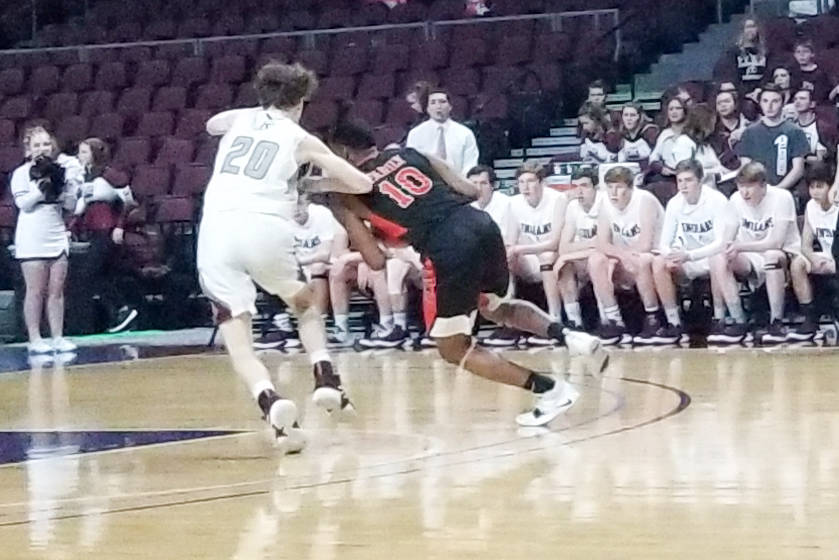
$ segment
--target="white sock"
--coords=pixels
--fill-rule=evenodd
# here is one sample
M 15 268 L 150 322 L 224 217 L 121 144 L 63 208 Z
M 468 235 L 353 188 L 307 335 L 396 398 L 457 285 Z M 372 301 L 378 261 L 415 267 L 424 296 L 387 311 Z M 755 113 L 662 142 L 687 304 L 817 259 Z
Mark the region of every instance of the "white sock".
M 254 400 L 258 400 L 258 398 L 264 391 L 268 390 L 275 391 L 275 388 L 272 382 L 267 380 L 262 380 L 255 383 L 251 388 L 251 392 L 253 396 Z
M 718 307 L 715 303 L 714 308 L 714 312 L 713 317 L 715 320 L 724 321 L 726 315 L 725 306 L 726 305 L 722 304 Z
M 677 307 L 669 308 L 665 307 L 664 309 L 667 320 L 670 325 L 675 326 L 681 326 L 679 311 Z
M 746 322 L 745 315 L 738 297 L 738 301 L 733 305 L 731 306 L 730 311 L 731 315 L 735 322 L 739 324 L 743 324 Z
M 348 314 L 336 314 L 334 317 L 334 323 L 337 329 L 346 332 L 348 331 Z
M 625 326 L 618 306 L 614 305 L 615 306 L 606 307 L 603 311 L 605 316 L 609 321 L 613 321 L 620 326 Z
M 659 307 L 660 306 L 656 305 L 652 307 L 644 307 L 645 311 L 645 313 L 650 314 L 654 314 L 658 312 L 659 311 Z
M 565 312 L 570 322 L 577 326 L 581 326 L 583 322 L 581 314 L 581 308 L 579 302 L 564 302 L 564 308 Z
M 394 324 L 394 318 L 393 314 L 380 314 L 380 324 L 383 328 L 388 330 L 392 328 Z
M 326 361 L 331 363 L 331 359 L 327 350 L 318 350 L 310 353 L 309 355 L 310 363 L 313 365 L 319 362 Z
M 395 325 L 400 327 L 404 330 L 408 329 L 407 328 L 407 314 L 404 312 L 397 312 L 393 313 Z

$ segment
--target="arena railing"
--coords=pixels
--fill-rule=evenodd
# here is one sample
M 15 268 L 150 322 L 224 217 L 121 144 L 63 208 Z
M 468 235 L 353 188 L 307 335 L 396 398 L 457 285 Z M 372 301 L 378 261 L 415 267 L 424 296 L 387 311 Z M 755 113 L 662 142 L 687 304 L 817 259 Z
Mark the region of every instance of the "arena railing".
M 87 62 L 91 51 L 112 49 L 117 50 L 141 46 L 180 45 L 190 45 L 193 55 L 198 56 L 202 55 L 206 44 L 281 37 L 299 37 L 306 48 L 315 48 L 319 38 L 350 33 L 368 32 L 373 33 L 401 29 L 413 29 L 424 35 L 426 39 L 434 39 L 441 30 L 448 28 L 456 29 L 462 26 L 486 26 L 499 23 L 528 20 L 549 22 L 551 30 L 557 32 L 562 31 L 564 21 L 575 18 L 593 18 L 595 32 L 601 32 L 602 40 L 614 40 L 614 59 L 617 60 L 621 51 L 621 26 L 619 9 L 614 8 L 525 15 L 488 17 L 440 21 L 430 21 L 418 23 L 394 24 L 327 29 L 323 29 L 197 38 L 80 45 L 57 47 L 23 48 L 0 50 L 0 57 L 34 53 L 46 53 L 76 51 L 78 55 L 78 62 Z

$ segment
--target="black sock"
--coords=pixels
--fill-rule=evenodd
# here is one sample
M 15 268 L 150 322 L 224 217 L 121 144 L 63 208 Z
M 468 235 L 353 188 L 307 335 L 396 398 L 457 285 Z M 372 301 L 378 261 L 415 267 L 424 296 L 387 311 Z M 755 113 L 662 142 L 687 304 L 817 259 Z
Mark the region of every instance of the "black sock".
M 813 302 L 805 304 L 801 304 L 801 309 L 806 319 L 807 320 L 813 323 L 818 323 L 819 313 L 815 306 Z
M 280 399 L 279 395 L 275 391 L 270 389 L 266 389 L 261 392 L 257 398 L 257 402 L 259 406 L 263 413 L 263 417 L 267 417 L 271 407 L 273 403 Z
M 550 324 L 547 331 L 548 337 L 557 340 L 560 344 L 564 344 L 565 338 L 563 333 L 564 325 L 559 322 L 555 322 Z
M 528 378 L 524 386 L 524 388 L 533 392 L 533 393 L 540 394 L 548 391 L 554 388 L 555 384 L 555 380 L 545 375 L 534 372 L 533 371 Z
M 335 374 L 332 363 L 329 361 L 320 361 L 313 365 L 313 372 L 315 379 L 316 387 L 331 387 L 339 390 L 341 386 L 341 381 L 339 375 Z

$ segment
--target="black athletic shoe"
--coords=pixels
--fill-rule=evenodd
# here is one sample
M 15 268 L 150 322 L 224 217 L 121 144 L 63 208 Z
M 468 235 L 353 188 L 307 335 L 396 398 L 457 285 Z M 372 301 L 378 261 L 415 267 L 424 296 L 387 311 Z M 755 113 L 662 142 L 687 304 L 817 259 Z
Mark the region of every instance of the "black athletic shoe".
M 661 326 L 656 332 L 654 338 L 654 343 L 663 345 L 678 344 L 683 341 L 684 333 L 682 326 L 675 326 L 668 323 L 666 326 Z
M 253 345 L 255 349 L 263 350 L 270 349 L 278 349 L 285 348 L 288 340 L 289 335 L 284 331 L 275 331 L 264 334 L 260 337 L 254 340 Z
M 362 348 L 371 349 L 381 349 L 396 348 L 402 346 L 408 339 L 408 333 L 400 325 L 396 325 L 389 330 L 377 330 L 368 338 L 359 340 L 359 344 Z
M 787 339 L 791 341 L 808 341 L 813 340 L 818 332 L 818 324 L 805 318 L 804 322 L 795 329 L 787 333 Z
M 768 329 L 761 339 L 761 344 L 777 344 L 786 342 L 788 333 L 781 320 L 776 319 L 769 325 Z
M 327 361 L 322 361 L 314 364 L 315 389 L 313 395 L 313 400 L 315 404 L 330 413 L 336 410 L 354 410 L 352 403 L 347 396 L 341 385 L 341 380 L 339 376 L 334 373 L 332 363 Z
M 107 332 L 112 334 L 121 332 L 127 330 L 136 319 L 138 316 L 138 310 L 124 306 L 118 310 L 118 313 L 113 326 L 107 329 Z
M 516 330 L 505 327 L 495 331 L 494 333 L 480 340 L 481 344 L 492 347 L 512 347 L 517 345 L 521 338 L 520 333 Z
M 610 321 L 601 325 L 595 334 L 601 341 L 604 346 L 614 345 L 623 343 L 624 338 L 628 336 L 625 326 L 619 325 L 615 321 Z
M 656 315 L 648 312 L 645 317 L 643 327 L 640 333 L 633 338 L 633 343 L 641 345 L 650 345 L 657 344 L 656 336 L 659 330 L 662 327 Z

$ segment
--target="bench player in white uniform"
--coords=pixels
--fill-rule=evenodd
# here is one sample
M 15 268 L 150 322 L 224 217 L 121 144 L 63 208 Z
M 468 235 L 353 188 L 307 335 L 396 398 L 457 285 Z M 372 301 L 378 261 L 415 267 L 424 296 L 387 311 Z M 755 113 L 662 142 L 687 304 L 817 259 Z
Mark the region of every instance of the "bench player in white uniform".
M 626 289 L 637 288 L 647 315 L 641 335 L 643 337 L 658 330 L 660 323 L 657 316 L 659 312 L 658 300 L 652 275 L 652 250 L 656 248 L 663 220 L 664 210 L 657 198 L 649 192 L 635 187 L 632 170 L 619 166 L 609 170 L 604 177 L 608 196 L 599 213 L 597 231 L 597 249 L 589 258 L 589 272 L 596 296 L 606 321 L 600 328 L 601 340 L 606 344 L 628 342 L 624 323 L 615 295 L 615 286 Z
M 581 329 L 583 325 L 581 308 L 579 302 L 579 288 L 590 281 L 588 270 L 588 258 L 595 251 L 598 216 L 606 195 L 598 187 L 599 178 L 597 168 L 588 166 L 574 171 L 571 180 L 576 188 L 570 192 L 571 199 L 568 205 L 559 244 L 559 256 L 554 265 L 554 271 L 557 275 L 562 302 L 567 318 L 573 328 Z
M 723 294 L 729 312 L 735 321 L 727 327 L 715 321 L 708 342 L 736 343 L 745 340 L 747 334 L 746 319 L 741 305 L 737 280 L 747 281 L 753 290 L 766 283 L 770 312 L 770 326 L 762 341 L 768 343 L 784 342 L 787 336 L 782 323 L 784 309 L 786 270 L 792 257 L 800 253 L 801 243 L 793 197 L 787 190 L 767 185 L 767 175 L 764 166 L 756 161 L 743 165 L 736 178 L 737 190 L 729 200 L 730 210 L 737 222 L 736 232 L 727 244 L 725 251 L 711 258 L 711 278 L 718 291 Z
M 801 254 L 793 258 L 790 267 L 792 285 L 804 316 L 804 323 L 787 335 L 790 340 L 812 340 L 817 332 L 820 313 L 813 301 L 813 290 L 811 276 L 824 278 L 836 274 L 836 266 L 832 251 L 839 212 L 839 206 L 832 204 L 828 195 L 833 178 L 829 164 L 819 162 L 809 165 L 805 170 L 805 177 L 811 198 L 806 205 L 804 225 L 802 231 L 802 249 Z M 819 245 L 818 250 L 813 246 L 816 240 Z
M 508 252 L 513 278 L 529 284 L 541 284 L 545 293 L 549 315 L 557 322 L 561 316 L 561 303 L 557 281 L 553 269 L 557 256 L 559 239 L 564 221 L 568 200 L 565 194 L 544 186 L 545 170 L 543 166 L 533 163 L 525 163 L 515 172 L 519 193 L 511 198 L 510 209 L 515 228 Z M 485 343 L 499 346 L 515 344 L 518 335 L 503 329 L 497 336 L 485 339 Z M 534 336 L 527 340 L 533 344 L 553 343 Z
M 312 291 L 298 279 L 298 267 L 293 254 L 295 224 L 293 218 L 297 203 L 296 174 L 300 164 L 312 163 L 355 192 L 369 192 L 372 186 L 370 179 L 333 153 L 318 139 L 305 131 L 298 124 L 305 100 L 309 98 L 316 86 L 315 74 L 301 66 L 270 63 L 259 69 L 255 83 L 261 107 L 228 111 L 216 115 L 207 122 L 208 134 L 222 136 L 211 178 L 206 191 L 198 242 L 197 264 L 202 288 L 213 304 L 216 318 L 235 371 L 247 385 L 263 414 L 275 430 L 278 442 L 286 453 L 302 450 L 304 439 L 297 422 L 297 410 L 293 402 L 278 395 L 265 367 L 252 349 L 252 317 L 255 312 L 255 281 L 266 291 L 282 298 L 298 317 L 300 337 L 313 365 L 315 380 L 314 402 L 328 410 L 341 408 L 349 404 L 326 350 L 326 340 L 322 318 L 314 304 Z M 345 223 L 345 227 L 365 227 L 358 221 Z
M 314 294 L 314 301 L 321 315 L 325 315 L 329 307 L 329 290 L 328 279 L 332 249 L 332 243 L 339 225 L 330 210 L 324 206 L 310 203 L 307 195 L 303 194 L 299 197 L 294 219 L 297 226 L 294 233 L 294 254 L 305 281 Z
M 478 188 L 479 198 L 471 205 L 487 212 L 498 226 L 505 244 L 509 248 L 516 231 L 516 226 L 511 214 L 511 198 L 503 193 L 494 191 L 497 179 L 494 169 L 485 165 L 478 165 L 468 171 L 466 177 L 471 182 Z
M 350 289 L 353 285 L 362 292 L 372 292 L 376 302 L 379 319 L 378 329 L 384 333 L 393 329 L 394 321 L 388 290 L 385 270 L 372 270 L 365 262 L 361 253 L 350 248 L 348 235 L 341 225 L 336 222 L 336 232 L 332 242 L 332 251 L 329 275 L 330 301 L 331 300 L 335 330 L 329 341 L 344 346 L 352 342 L 349 331 L 349 311 Z
M 661 344 L 679 343 L 684 335 L 677 297 L 676 282 L 685 285 L 698 278 L 710 277 L 709 257 L 725 250 L 726 229 L 735 228 L 734 220 L 729 215 L 728 199 L 717 190 L 703 183 L 704 169 L 698 161 L 690 159 L 679 162 L 675 168 L 678 193 L 667 203 L 658 249 L 660 253 L 653 258 L 653 273 L 657 293 L 663 307 L 667 324 L 659 329 L 650 343 Z M 725 305 L 721 294 L 712 294 L 715 318 L 724 319 Z

